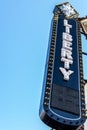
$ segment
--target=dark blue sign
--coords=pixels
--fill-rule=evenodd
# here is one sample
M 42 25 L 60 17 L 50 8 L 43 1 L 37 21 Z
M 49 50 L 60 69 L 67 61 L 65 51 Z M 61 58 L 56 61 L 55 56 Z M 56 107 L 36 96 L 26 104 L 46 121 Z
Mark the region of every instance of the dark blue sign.
M 80 31 L 79 30 L 78 23 L 77 19 L 66 19 L 64 15 L 62 14 L 59 15 L 57 14 L 58 17 L 54 16 L 54 21 L 52 21 L 53 25 L 52 26 L 52 31 L 50 35 L 51 39 L 49 42 L 48 52 L 47 57 L 45 73 L 43 84 L 42 96 L 41 100 L 40 113 L 40 119 L 48 125 L 52 127 L 58 129 L 56 128 L 61 127 L 62 129 L 67 128 L 67 130 L 70 130 L 75 129 L 83 123 L 85 122 L 85 118 L 81 115 L 85 113 L 83 112 L 82 111 L 82 102 L 83 104 L 82 99 L 84 100 L 84 95 L 82 98 L 81 96 L 81 81 L 82 81 L 80 73 L 80 47 L 79 40 L 80 36 L 79 35 Z M 86 108 L 84 107 L 83 107 L 84 109 Z

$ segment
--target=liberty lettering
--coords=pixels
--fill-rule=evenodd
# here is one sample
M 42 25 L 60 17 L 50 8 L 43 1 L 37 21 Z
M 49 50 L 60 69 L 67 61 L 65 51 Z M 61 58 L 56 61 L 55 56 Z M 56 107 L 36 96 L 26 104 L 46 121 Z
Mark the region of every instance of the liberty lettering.
M 70 29 L 72 29 L 72 25 L 68 24 L 68 20 L 64 19 L 65 33 L 64 31 L 62 37 L 63 39 L 61 51 L 61 62 L 64 62 L 64 68 L 60 67 L 59 69 L 62 73 L 64 76 L 64 80 L 69 80 L 69 76 L 73 73 L 75 72 L 71 70 L 69 70 L 71 65 L 73 64 L 72 49 L 72 43 L 73 39 L 71 34 L 70 33 Z

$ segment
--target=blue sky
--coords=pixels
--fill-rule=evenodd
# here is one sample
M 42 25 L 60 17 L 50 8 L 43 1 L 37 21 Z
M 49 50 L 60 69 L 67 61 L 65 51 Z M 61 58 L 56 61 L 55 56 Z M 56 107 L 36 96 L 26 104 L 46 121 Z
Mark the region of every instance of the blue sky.
M 41 94 L 42 85 L 46 55 L 47 48 L 48 44 L 49 35 L 51 20 L 53 16 L 52 12 L 56 4 L 59 4 L 66 1 L 58 0 L 53 0 L 49 1 L 45 0 L 44 1 L 38 0 L 1 0 L 0 3 L 0 130 L 49 130 L 50 128 L 44 124 L 43 124 L 39 118 L 39 106 Z M 87 15 L 87 2 L 86 0 L 82 1 L 71 0 L 69 1 L 79 13 L 81 18 L 82 17 Z M 87 78 L 87 71 L 86 67 L 87 59 L 86 57 L 84 58 L 85 78 Z M 83 36 L 83 43 L 84 43 L 83 47 L 84 51 L 87 51 L 87 42 Z

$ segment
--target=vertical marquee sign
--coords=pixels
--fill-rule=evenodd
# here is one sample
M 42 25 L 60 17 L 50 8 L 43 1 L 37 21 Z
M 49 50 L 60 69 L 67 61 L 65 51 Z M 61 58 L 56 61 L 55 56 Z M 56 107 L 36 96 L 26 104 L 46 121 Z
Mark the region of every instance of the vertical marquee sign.
M 67 2 L 59 5 L 56 5 L 54 11 L 54 17 L 52 21 L 51 31 L 48 49 L 44 78 L 43 85 L 42 95 L 41 99 L 40 110 L 39 112 L 41 120 L 49 126 L 56 129 L 61 128 L 61 130 L 67 129 L 68 130 L 75 130 L 84 123 L 86 119 L 85 106 L 84 86 L 85 84 L 83 79 L 83 75 L 82 54 L 81 40 L 80 31 L 80 25 L 78 19 L 78 14 L 72 6 Z

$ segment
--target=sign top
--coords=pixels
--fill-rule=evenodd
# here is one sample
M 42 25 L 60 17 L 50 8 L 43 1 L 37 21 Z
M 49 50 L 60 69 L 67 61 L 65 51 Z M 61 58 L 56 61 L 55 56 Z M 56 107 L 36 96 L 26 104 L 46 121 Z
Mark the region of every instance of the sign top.
M 66 18 L 70 19 L 71 18 L 77 18 L 79 14 L 77 12 L 72 6 L 69 2 L 67 2 L 57 5 L 56 6 L 54 10 L 54 12 L 58 12 L 57 11 L 64 14 Z

